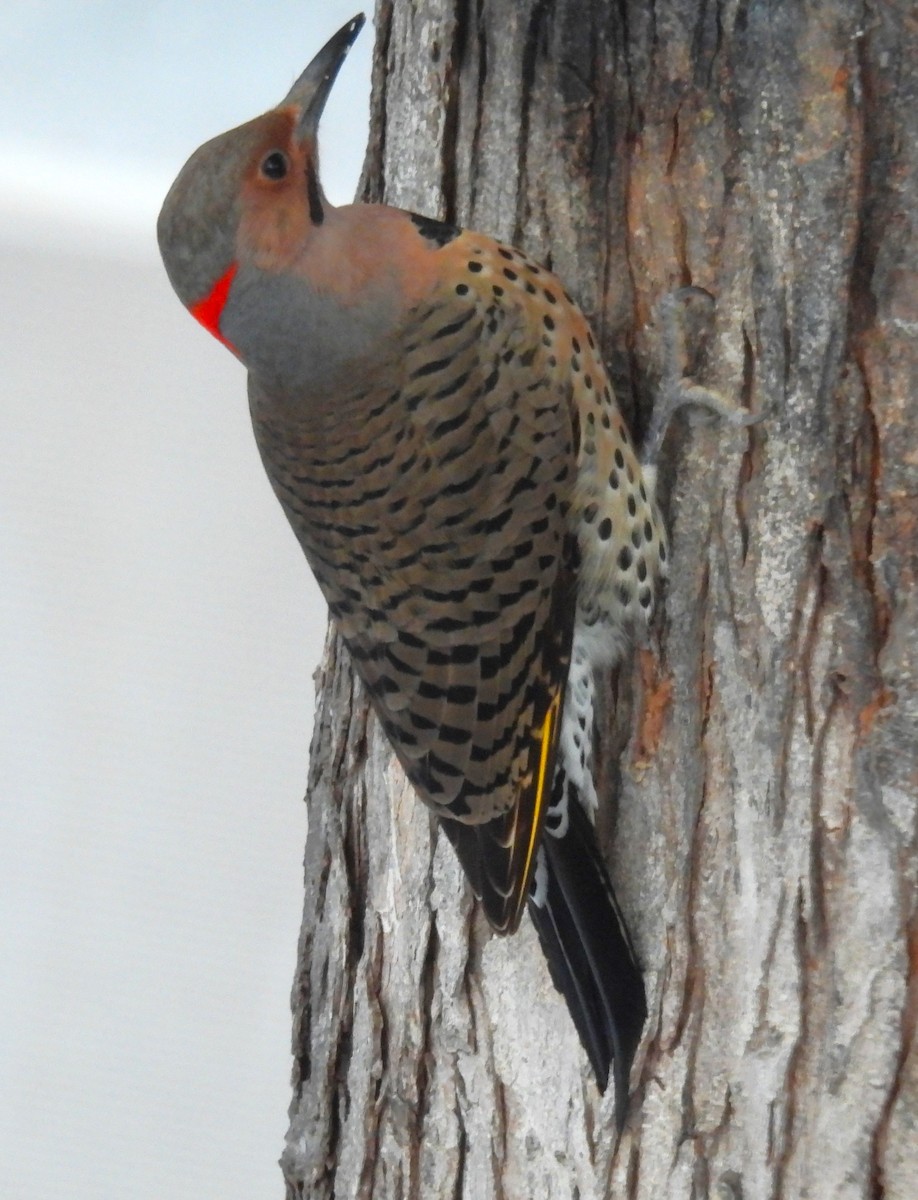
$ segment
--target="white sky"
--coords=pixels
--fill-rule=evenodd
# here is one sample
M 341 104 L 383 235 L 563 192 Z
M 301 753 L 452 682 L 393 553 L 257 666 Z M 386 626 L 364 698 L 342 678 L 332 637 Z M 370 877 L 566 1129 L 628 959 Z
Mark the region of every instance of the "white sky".
M 161 199 L 184 160 L 199 143 L 276 105 L 326 38 L 360 10 L 360 0 L 267 0 L 263 3 L 207 0 L 144 3 L 113 0 L 13 0 L 0 10 L 0 199 L 19 208 L 62 213 L 83 226 L 113 222 L 144 244 L 153 227 Z M 322 125 L 323 183 L 333 204 L 352 200 L 365 148 L 373 31 L 368 24 L 353 47 L 329 100 Z
M 313 685 L 325 624 L 324 607 L 262 472 L 249 428 L 243 371 L 179 306 L 155 254 L 154 217 L 172 177 L 198 143 L 276 103 L 322 43 L 358 9 L 355 3 L 13 3 L 0 21 L 0 567 L 0 1198 L 26 1200 L 39 1193 L 81 1200 L 281 1197 L 278 1167 L 289 1099 L 290 991 L 301 908 L 305 786 Z M 372 29 L 366 28 L 342 71 L 322 128 L 326 189 L 338 203 L 352 197 L 364 151 Z

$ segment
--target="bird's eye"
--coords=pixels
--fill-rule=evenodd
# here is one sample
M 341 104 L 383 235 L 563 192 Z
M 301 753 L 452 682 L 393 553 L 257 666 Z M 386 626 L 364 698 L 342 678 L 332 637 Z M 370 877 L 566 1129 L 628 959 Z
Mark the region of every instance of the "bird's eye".
M 279 151 L 273 151 L 262 161 L 260 170 L 263 176 L 271 180 L 279 180 L 284 178 L 288 171 L 288 161 L 286 155 Z

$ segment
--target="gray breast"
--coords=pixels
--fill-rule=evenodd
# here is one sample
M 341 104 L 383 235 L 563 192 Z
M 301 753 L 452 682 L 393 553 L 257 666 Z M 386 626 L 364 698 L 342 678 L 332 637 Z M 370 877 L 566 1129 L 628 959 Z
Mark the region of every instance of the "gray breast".
M 335 298 L 315 291 L 301 278 L 287 274 L 277 276 L 249 267 L 240 269 L 221 320 L 221 331 L 241 354 L 250 372 L 269 392 L 334 394 L 359 360 L 371 355 L 373 348 L 392 335 L 397 307 L 382 285 L 362 296 L 359 307 L 348 307 Z

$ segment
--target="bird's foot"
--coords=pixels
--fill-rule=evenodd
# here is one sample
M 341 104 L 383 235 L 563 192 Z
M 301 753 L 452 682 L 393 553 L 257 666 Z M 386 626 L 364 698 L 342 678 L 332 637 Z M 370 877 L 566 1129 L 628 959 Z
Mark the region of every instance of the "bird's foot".
M 674 416 L 682 408 L 690 406 L 704 408 L 732 425 L 742 427 L 758 423 L 763 416 L 737 407 L 720 394 L 696 383 L 686 372 L 689 309 L 701 307 L 709 312 L 715 303 L 712 295 L 700 287 L 688 286 L 677 289 L 663 297 L 656 309 L 655 322 L 660 328 L 662 367 L 652 418 L 642 451 L 642 461 L 650 466 L 656 463 L 663 441 Z

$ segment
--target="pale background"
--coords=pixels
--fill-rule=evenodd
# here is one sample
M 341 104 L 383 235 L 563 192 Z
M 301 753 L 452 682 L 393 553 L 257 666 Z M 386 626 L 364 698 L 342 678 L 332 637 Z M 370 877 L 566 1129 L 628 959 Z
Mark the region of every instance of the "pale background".
M 0 929 L 0 1198 L 253 1200 L 284 1194 L 278 1168 L 289 1093 L 289 995 L 302 902 L 303 805 L 315 670 L 325 627 L 324 607 L 262 473 L 249 428 L 242 368 L 183 312 L 168 286 L 155 249 L 154 216 L 173 176 L 199 142 L 276 104 L 324 40 L 357 11 L 360 1 L 139 3 L 14 2 L 0 14 Z M 323 122 L 323 175 L 333 203 L 352 197 L 365 147 L 372 29 L 367 27 L 345 66 Z

